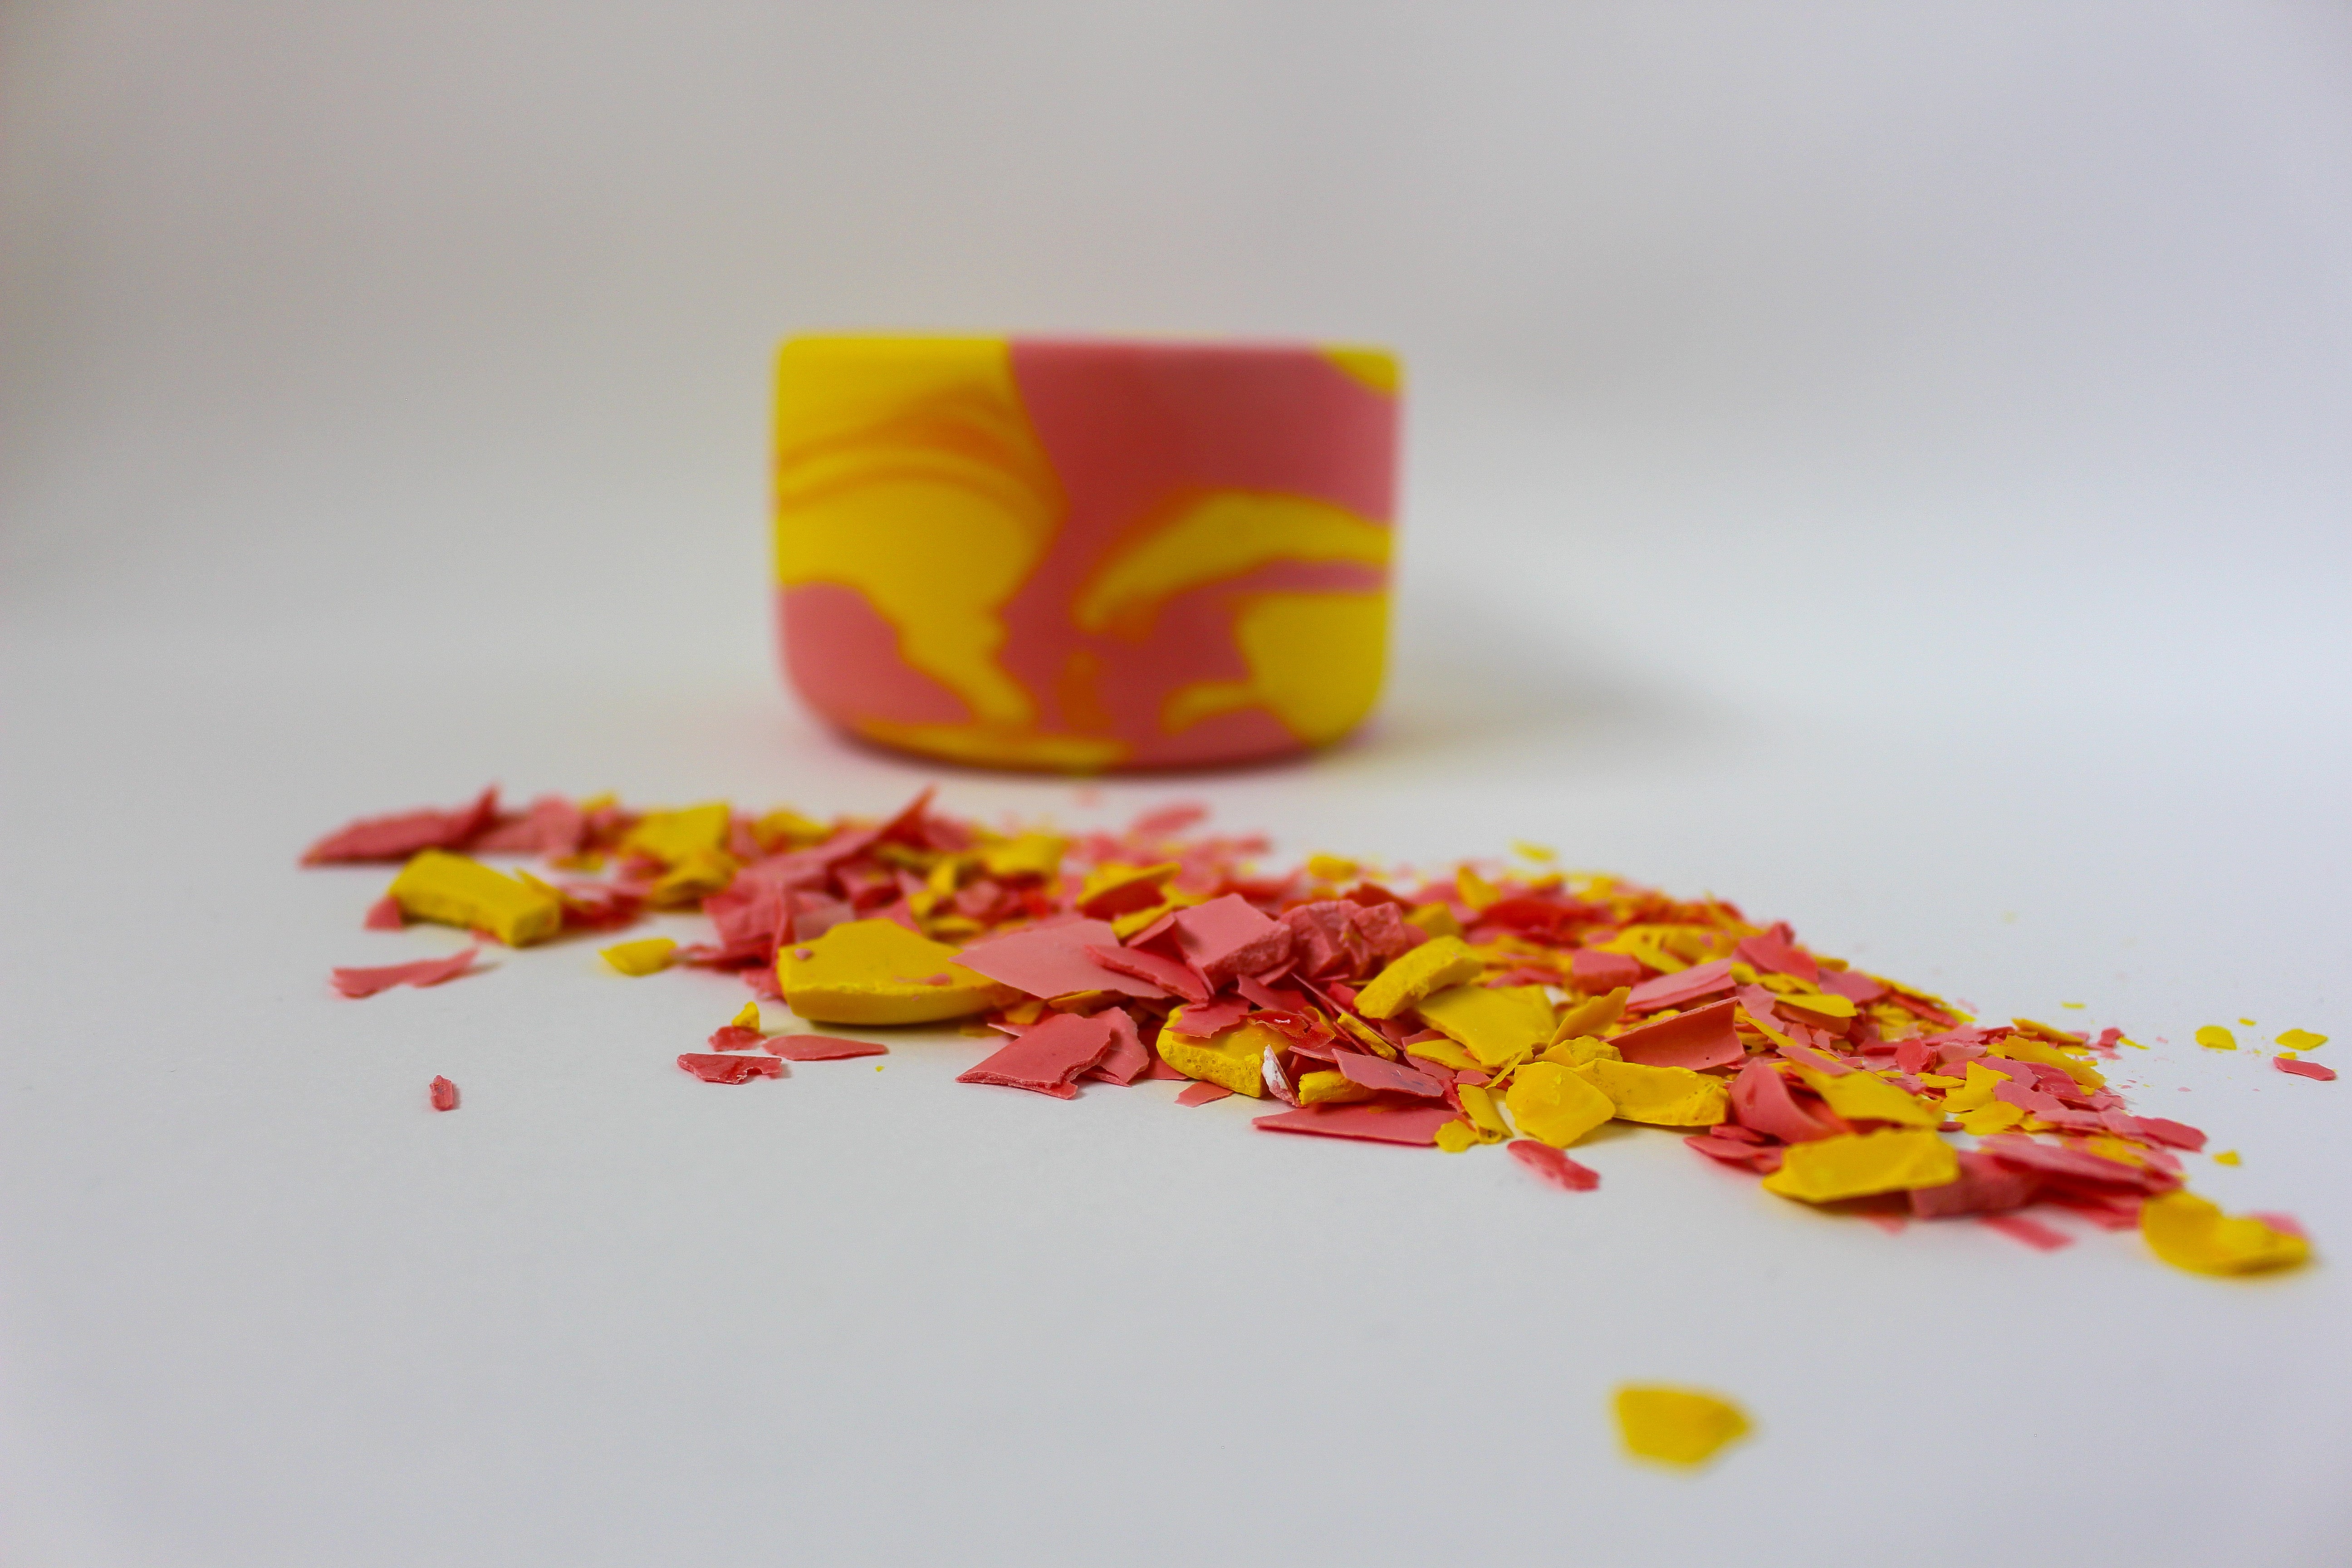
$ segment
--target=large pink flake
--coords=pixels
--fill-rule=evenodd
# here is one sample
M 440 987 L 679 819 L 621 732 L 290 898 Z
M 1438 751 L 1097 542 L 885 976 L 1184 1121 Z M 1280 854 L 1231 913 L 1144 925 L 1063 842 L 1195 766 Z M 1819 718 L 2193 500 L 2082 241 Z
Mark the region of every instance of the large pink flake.
M 1740 1062 L 1746 1053 L 1732 1026 L 1736 1002 L 1726 1000 L 1613 1037 L 1611 1041 L 1624 1060 L 1646 1066 L 1681 1068 L 1697 1071 Z
M 314 843 L 302 856 L 303 865 L 403 860 L 425 848 L 461 848 L 496 820 L 498 790 L 492 785 L 468 805 L 446 811 L 429 808 L 356 821 Z
M 1045 998 L 1100 990 L 1146 999 L 1164 999 L 1170 993 L 1151 980 L 1107 967 L 1090 953 L 1089 947 L 1115 947 L 1118 940 L 1108 921 L 1081 919 L 1023 930 L 966 947 L 958 956 L 959 964 L 1036 997 Z
M 1629 1012 L 1651 1012 L 1671 1007 L 1687 1007 L 1692 1004 L 1730 993 L 1736 984 L 1730 973 L 1731 961 L 1727 958 L 1672 974 L 1659 976 L 1633 986 L 1626 1005 Z
M 1076 1097 L 1076 1079 L 1102 1063 L 1118 1041 L 1112 1024 L 1104 1017 L 1057 1013 L 960 1076 L 957 1081 L 1016 1088 L 1066 1100 Z
M 1262 1130 L 1311 1134 L 1412 1145 L 1434 1145 L 1437 1130 L 1458 1115 L 1448 1106 L 1391 1108 L 1370 1104 L 1326 1102 L 1254 1119 L 1253 1125 Z
M 1184 957 L 1214 985 L 1222 986 L 1242 973 L 1255 974 L 1277 965 L 1291 954 L 1293 930 L 1265 916 L 1237 894 L 1229 894 L 1179 912 L 1173 917 L 1172 929 Z

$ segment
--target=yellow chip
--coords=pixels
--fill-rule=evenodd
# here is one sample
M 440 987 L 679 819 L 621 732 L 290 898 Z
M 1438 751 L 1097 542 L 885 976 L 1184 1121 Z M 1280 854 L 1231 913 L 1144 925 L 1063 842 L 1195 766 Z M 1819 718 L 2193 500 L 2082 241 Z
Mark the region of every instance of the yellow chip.
M 724 849 L 727 839 L 730 809 L 725 802 L 713 802 L 688 808 L 650 813 L 631 828 L 620 844 L 624 851 L 641 854 L 671 867 L 695 854 Z
M 2216 1050 L 2235 1050 L 2237 1045 L 2231 1031 L 2222 1026 L 2208 1025 L 2196 1029 L 2194 1038 L 2199 1046 Z
M 1852 1121 L 1875 1121 L 1930 1128 L 1941 1124 L 1943 1111 L 1870 1073 L 1857 1070 L 1836 1076 L 1814 1068 L 1800 1067 L 1801 1076 L 1838 1116 Z
M 1358 994 L 1357 1010 L 1368 1018 L 1391 1018 L 1440 990 L 1476 978 L 1483 969 L 1479 960 L 1457 936 L 1435 936 L 1396 959 Z
M 1602 1058 L 1574 1068 L 1612 1102 L 1618 1119 L 1654 1125 L 1674 1126 L 1712 1126 L 1728 1119 L 1728 1086 L 1721 1079 L 1685 1068 L 1645 1065 Z
M 1955 1150 L 1931 1131 L 1883 1131 L 1841 1135 L 1791 1145 L 1785 1151 L 1780 1169 L 1765 1177 L 1761 1185 L 1778 1194 L 1812 1203 L 1823 1203 L 1882 1193 L 1944 1185 L 1958 1179 L 1959 1169 Z
M 1727 1399 L 1697 1390 L 1663 1385 L 1628 1384 L 1617 1389 L 1612 1405 L 1621 1436 L 1627 1452 L 1640 1458 L 1679 1466 L 1696 1466 L 1751 1430 L 1750 1424 L 1741 1408 Z
M 1173 1026 L 1181 1021 L 1183 1008 L 1175 1009 L 1157 1040 L 1160 1058 L 1189 1078 L 1217 1084 L 1234 1092 L 1255 1098 L 1265 1098 L 1264 1064 L 1265 1049 L 1270 1044 L 1278 1051 L 1287 1046 L 1286 1038 L 1266 1026 L 1247 1021 L 1203 1040 L 1178 1034 Z
M 2180 1189 L 2145 1200 L 2140 1217 L 2142 1233 L 2159 1258 L 2179 1268 L 2206 1274 L 2232 1275 L 2256 1272 L 2299 1265 L 2307 1259 L 2311 1248 L 2305 1239 L 2250 1216 L 2228 1217 L 2216 1205 Z
M 869 919 L 836 925 L 814 941 L 782 948 L 776 962 L 779 984 L 792 1011 L 809 1022 L 866 1025 L 928 1023 L 971 1016 L 1015 1000 L 1020 994 L 954 963 L 957 949 L 931 941 L 889 920 Z
M 2298 1028 L 2290 1028 L 2276 1037 L 2276 1044 L 2284 1049 L 2294 1052 L 2305 1052 L 2318 1048 L 2327 1043 L 2328 1037 Z
M 614 969 L 625 975 L 639 977 L 656 973 L 667 967 L 678 944 L 674 940 L 665 937 L 655 937 L 622 942 L 601 950 L 601 956 Z
M 562 926 L 563 907 L 560 897 L 465 857 L 428 848 L 409 860 L 391 884 L 389 894 L 408 918 L 484 931 L 510 946 L 519 947 L 555 935 Z
M 1603 1092 L 1568 1068 L 1550 1062 L 1530 1062 L 1517 1071 L 1504 1100 L 1511 1119 L 1524 1134 L 1559 1148 L 1568 1147 L 1616 1115 L 1615 1107 Z
M 1461 984 L 1429 995 L 1416 1005 L 1421 1018 L 1470 1051 L 1489 1072 L 1514 1054 L 1545 1045 L 1553 1033 L 1555 1013 L 1544 988 L 1538 985 L 1502 988 Z

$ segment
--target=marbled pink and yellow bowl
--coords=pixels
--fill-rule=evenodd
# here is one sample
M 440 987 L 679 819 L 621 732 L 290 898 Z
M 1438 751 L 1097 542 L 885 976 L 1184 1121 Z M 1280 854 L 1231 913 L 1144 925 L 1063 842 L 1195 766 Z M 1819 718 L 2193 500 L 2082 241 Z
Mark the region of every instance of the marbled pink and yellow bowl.
M 779 353 L 775 510 L 782 651 L 793 685 L 819 714 L 869 741 L 968 763 L 1076 771 L 1199 765 L 1265 758 L 1335 741 L 1364 720 L 1379 693 L 1386 634 L 1399 405 L 1396 360 L 1378 350 L 1316 346 L 982 338 L 808 337 L 789 341 Z

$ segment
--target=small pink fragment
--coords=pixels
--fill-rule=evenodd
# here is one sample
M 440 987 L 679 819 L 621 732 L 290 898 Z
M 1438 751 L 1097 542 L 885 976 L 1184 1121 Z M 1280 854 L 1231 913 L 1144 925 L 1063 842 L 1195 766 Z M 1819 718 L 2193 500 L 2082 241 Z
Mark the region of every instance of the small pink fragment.
M 1507 1152 L 1540 1180 L 1563 1190 L 1580 1192 L 1596 1190 L 1601 1182 L 1599 1173 L 1570 1158 L 1560 1150 L 1534 1140 L 1519 1139 L 1507 1143 Z
M 2019 1208 L 2033 1201 L 2041 1190 L 2041 1181 L 2030 1172 L 2011 1169 L 1976 1151 L 1959 1151 L 1957 1155 L 1960 1174 L 1955 1181 L 1941 1185 L 1910 1190 L 1909 1200 L 1913 1214 L 1924 1218 L 1996 1213 Z
M 1171 927 L 1184 958 L 1213 984 L 1222 984 L 1243 973 L 1257 974 L 1283 962 L 1290 954 L 1294 930 L 1264 915 L 1235 892 L 1176 912 Z
M 1231 1097 L 1234 1091 L 1221 1085 L 1204 1081 L 1196 1081 L 1175 1097 L 1175 1104 L 1185 1107 L 1196 1107 Z
M 1730 1098 L 1732 1111 L 1738 1123 L 1791 1144 L 1831 1136 L 1840 1130 L 1836 1125 L 1815 1117 L 1799 1104 L 1781 1076 L 1766 1061 L 1749 1062 L 1733 1080 Z
M 1820 973 L 1816 982 L 1822 992 L 1842 996 L 1861 1005 L 1867 1005 L 1886 995 L 1888 989 L 1885 984 L 1865 975 L 1851 971 L 1824 971 Z
M 758 1054 L 731 1055 L 688 1053 L 677 1057 L 678 1067 L 707 1083 L 740 1085 L 755 1077 L 783 1078 L 787 1070 L 783 1062 L 772 1057 Z
M 2326 1065 L 2299 1058 L 2290 1058 L 2284 1057 L 2273 1057 L 2272 1060 L 2273 1067 L 2280 1071 L 2318 1081 L 2335 1081 L 2337 1077 L 2336 1071 Z
M 404 928 L 405 921 L 397 900 L 387 894 L 371 905 L 363 920 L 363 929 L 381 931 L 397 931 Z
M 729 1052 L 751 1049 L 761 1045 L 764 1037 L 758 1029 L 731 1025 L 720 1026 L 708 1038 L 707 1045 L 711 1051 Z
M 492 785 L 468 805 L 452 810 L 425 809 L 356 821 L 314 843 L 301 857 L 303 865 L 402 860 L 425 848 L 459 849 L 491 826 L 497 816 L 497 788 Z
M 1201 1007 L 1187 1006 L 1169 1026 L 1172 1032 L 1186 1037 L 1204 1038 L 1239 1025 L 1251 1011 L 1251 1005 L 1244 999 L 1230 999 Z
M 852 1058 L 887 1053 L 887 1047 L 878 1043 L 814 1035 L 792 1035 L 773 1037 L 763 1041 L 761 1047 L 770 1054 L 790 1061 L 804 1062 Z
M 1578 990 L 1594 994 L 1642 984 L 1644 972 L 1641 963 L 1628 955 L 1580 948 L 1570 958 L 1570 976 Z
M 1147 1074 L 1155 1058 L 1142 1043 L 1131 1016 L 1122 1008 L 1110 1007 L 1095 1016 L 1109 1024 L 1114 1037 L 1109 1050 L 1087 1075 L 1121 1087 L 1129 1086 Z
M 333 969 L 330 979 L 334 988 L 347 997 L 362 998 L 402 984 L 423 987 L 437 984 L 467 973 L 479 951 L 478 946 L 472 946 L 446 958 L 385 966 Z
M 1758 969 L 1789 974 L 1809 984 L 1818 984 L 1822 973 L 1812 956 L 1793 947 L 1793 933 L 1784 922 L 1761 934 L 1740 941 L 1735 950 L 1735 955 Z
M 1057 1013 L 958 1077 L 959 1082 L 1016 1088 L 1066 1100 L 1076 1097 L 1076 1079 L 1101 1063 L 1117 1043 L 1113 1026 L 1105 1017 Z
M 1733 1028 L 1733 1015 L 1738 1004 L 1728 999 L 1616 1036 L 1611 1041 L 1624 1060 L 1644 1066 L 1682 1068 L 1696 1071 L 1739 1062 L 1746 1053 Z
M 2118 1134 L 2194 1152 L 2201 1151 L 2207 1142 L 2207 1135 L 2200 1130 L 2169 1119 L 2135 1117 L 2117 1110 L 2108 1110 L 2103 1113 L 2103 1120 L 2109 1130 Z
M 1338 1049 L 1330 1059 L 1349 1082 L 1373 1090 L 1401 1093 L 1417 1098 L 1434 1099 L 1443 1097 L 1447 1080 L 1436 1079 L 1416 1070 L 1363 1053 Z
M 1714 1134 L 1703 1134 L 1685 1137 L 1684 1142 L 1695 1151 L 1724 1163 L 1741 1165 L 1758 1173 L 1769 1174 L 1780 1168 L 1785 1156 L 1781 1146 L 1762 1144 Z
M 1326 1102 L 1254 1119 L 1253 1125 L 1260 1130 L 1312 1134 L 1421 1146 L 1433 1146 L 1439 1127 L 1457 1119 L 1455 1110 L 1447 1106 L 1391 1108 L 1369 1104 Z
M 1656 1011 L 1670 1007 L 1681 1007 L 1731 992 L 1737 984 L 1730 973 L 1731 961 L 1727 958 L 1675 973 L 1659 976 L 1633 987 L 1627 1002 L 1627 1011 L 1636 1013 Z
M 1980 1216 L 1979 1223 L 2040 1251 L 2052 1251 L 2072 1245 L 2074 1239 L 2062 1231 L 2021 1214 L 1992 1214 Z
M 1207 1004 L 1212 994 L 1206 981 L 1188 965 L 1158 953 L 1118 946 L 1087 943 L 1083 950 L 1089 958 L 1107 969 L 1153 984 L 1191 1005 Z
M 436 1111 L 453 1110 L 459 1106 L 459 1095 L 457 1087 L 445 1077 L 437 1076 L 430 1082 L 428 1093 L 431 1108 Z

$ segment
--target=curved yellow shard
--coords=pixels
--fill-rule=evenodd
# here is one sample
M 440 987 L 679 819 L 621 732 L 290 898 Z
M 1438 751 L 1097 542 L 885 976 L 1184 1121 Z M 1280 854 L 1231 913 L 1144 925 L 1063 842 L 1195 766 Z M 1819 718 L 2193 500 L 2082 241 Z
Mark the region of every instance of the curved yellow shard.
M 1305 743 L 1320 744 L 1338 739 L 1361 721 L 1377 699 L 1383 671 L 1387 607 L 1385 595 L 1376 594 L 1297 594 L 1258 595 L 1236 615 L 1234 636 L 1252 676 L 1247 681 L 1197 682 L 1174 691 L 1162 706 L 1160 726 L 1171 734 L 1220 713 L 1249 706 L 1265 706 Z
M 1391 557 L 1391 530 L 1342 507 L 1297 495 L 1231 490 L 1213 492 L 1117 552 L 1096 571 L 1073 599 L 1072 617 L 1084 631 L 1108 632 L 1139 640 L 1148 634 L 1160 605 L 1185 590 L 1232 578 L 1276 561 L 1351 562 L 1383 567 Z
M 1619 1387 L 1612 1403 L 1621 1437 L 1627 1451 L 1636 1457 L 1680 1466 L 1694 1466 L 1704 1462 L 1725 1446 L 1747 1435 L 1752 1427 L 1743 1410 L 1733 1402 L 1705 1391 L 1664 1385 L 1629 1384 Z
M 1059 486 L 1023 411 L 1003 340 L 827 339 L 788 342 L 779 354 L 777 414 L 776 526 L 778 573 L 783 584 L 832 583 L 857 590 L 898 633 L 902 658 L 962 698 L 979 725 L 1021 728 L 1035 718 L 1032 699 L 995 661 L 1005 634 L 996 611 L 1019 586 L 1050 541 L 1064 508 Z

